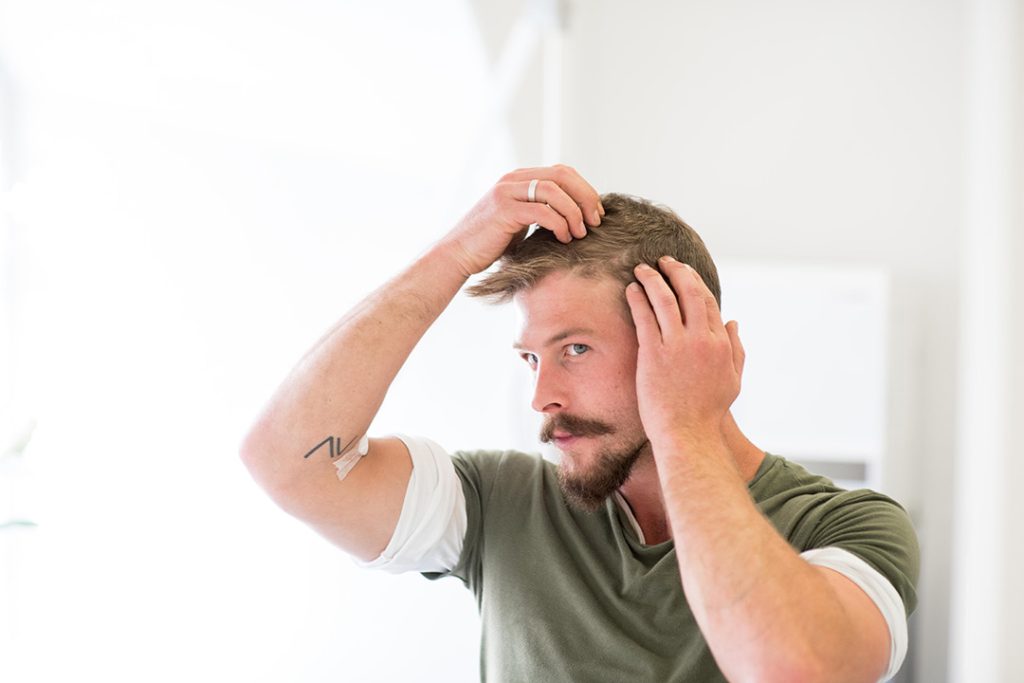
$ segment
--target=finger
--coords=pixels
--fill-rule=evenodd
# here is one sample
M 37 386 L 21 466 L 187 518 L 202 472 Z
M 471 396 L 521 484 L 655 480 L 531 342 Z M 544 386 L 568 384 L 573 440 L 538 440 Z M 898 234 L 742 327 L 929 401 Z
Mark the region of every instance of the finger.
M 709 329 L 716 334 L 724 329 L 717 301 L 698 272 L 688 264 L 682 264 L 670 256 L 663 256 L 659 261 L 660 267 L 669 274 L 670 281 L 678 293 L 685 323 L 688 327 L 692 326 L 696 329 Z
M 529 181 L 535 178 L 542 180 L 551 180 L 558 184 L 572 199 L 580 208 L 586 223 L 595 226 L 600 225 L 603 208 L 600 201 L 600 196 L 594 188 L 574 169 L 565 165 L 558 164 L 548 167 L 538 167 L 519 169 L 505 175 L 502 180 L 515 181 Z
M 706 307 L 702 302 L 702 296 L 697 282 L 694 281 L 692 269 L 686 264 L 680 262 L 667 254 L 659 259 L 659 266 L 675 291 L 684 326 L 696 330 L 702 330 L 707 328 L 707 318 Z
M 732 351 L 734 367 L 738 376 L 742 378 L 742 374 L 745 363 L 745 352 L 738 334 L 738 322 L 734 321 L 730 321 L 725 327 L 728 334 Z
M 710 290 L 698 272 L 690 266 L 691 273 L 698 284 L 698 288 L 702 297 L 704 298 L 706 315 L 708 323 L 712 330 L 717 332 L 723 328 L 723 324 L 719 307 L 714 295 Z
M 517 223 L 528 225 L 535 223 L 555 234 L 556 238 L 563 243 L 569 243 L 572 239 L 569 226 L 564 217 L 549 206 L 538 202 L 531 203 L 527 202 L 516 203 L 512 210 L 512 216 Z
M 582 211 L 573 199 L 555 182 L 551 180 L 540 180 L 535 189 L 535 202 L 548 204 L 565 218 L 573 237 L 582 238 L 586 236 L 587 231 L 584 223 Z M 520 181 L 521 188 L 516 192 L 516 197 L 522 196 L 522 201 L 528 201 L 529 186 L 534 180 L 527 181 Z
M 653 309 L 643 287 L 636 283 L 630 283 L 626 289 L 626 297 L 636 329 L 638 341 L 641 347 L 649 347 L 658 344 L 662 341 L 660 329 Z
M 660 258 L 658 263 L 666 278 L 675 291 L 684 327 L 690 330 L 709 330 L 708 316 L 700 279 L 689 265 L 680 262 L 667 255 Z
M 668 341 L 681 333 L 683 329 L 683 322 L 682 313 L 676 296 L 662 275 L 656 270 L 645 263 L 640 263 L 634 270 L 635 277 L 643 287 L 650 302 L 660 328 L 662 339 Z

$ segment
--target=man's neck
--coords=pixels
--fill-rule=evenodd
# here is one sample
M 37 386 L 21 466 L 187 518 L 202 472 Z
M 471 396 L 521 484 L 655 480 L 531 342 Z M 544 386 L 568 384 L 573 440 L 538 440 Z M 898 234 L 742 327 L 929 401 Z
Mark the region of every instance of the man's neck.
M 619 490 L 628 503 L 643 533 L 645 543 L 649 545 L 660 543 L 673 537 L 664 504 L 661 486 L 653 454 L 648 447 L 646 452 L 638 459 L 627 481 Z M 741 476 L 749 483 L 757 473 L 765 454 L 744 436 L 734 421 L 730 411 L 723 422 L 723 434 L 728 450 L 732 455 Z

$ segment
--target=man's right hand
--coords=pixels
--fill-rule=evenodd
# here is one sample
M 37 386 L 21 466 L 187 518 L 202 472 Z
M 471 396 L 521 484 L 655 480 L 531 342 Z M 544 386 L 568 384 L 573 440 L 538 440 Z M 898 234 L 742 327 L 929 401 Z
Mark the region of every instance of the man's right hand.
M 587 226 L 598 226 L 604 211 L 597 192 L 574 168 L 559 164 L 549 167 L 529 168 L 512 171 L 501 178 L 440 242 L 448 247 L 466 277 L 484 270 L 500 257 L 513 239 L 521 236 L 534 223 L 552 232 L 564 244 L 586 236 Z M 533 179 L 538 179 L 534 203 L 528 200 L 529 187 Z

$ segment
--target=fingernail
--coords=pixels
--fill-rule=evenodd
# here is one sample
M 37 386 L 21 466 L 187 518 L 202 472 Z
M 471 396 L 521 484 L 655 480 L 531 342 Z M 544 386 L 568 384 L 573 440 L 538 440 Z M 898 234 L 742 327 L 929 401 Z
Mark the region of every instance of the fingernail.
M 593 214 L 593 219 L 595 224 L 600 224 L 601 216 L 600 212 L 596 210 L 595 210 Z
M 602 204 L 599 203 L 599 211 L 601 216 L 603 217 L 605 214 L 606 213 L 604 208 Z
M 668 255 L 665 255 L 660 258 L 660 260 L 668 262 L 672 262 L 676 261 L 672 256 Z

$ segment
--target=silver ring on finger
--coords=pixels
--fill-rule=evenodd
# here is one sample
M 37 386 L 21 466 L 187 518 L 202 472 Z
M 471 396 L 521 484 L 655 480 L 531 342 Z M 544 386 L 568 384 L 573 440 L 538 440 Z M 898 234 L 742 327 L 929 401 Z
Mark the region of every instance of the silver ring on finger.
M 536 189 L 540 179 L 533 179 L 530 183 L 528 190 L 528 202 L 536 202 Z

